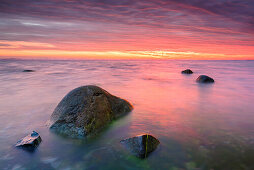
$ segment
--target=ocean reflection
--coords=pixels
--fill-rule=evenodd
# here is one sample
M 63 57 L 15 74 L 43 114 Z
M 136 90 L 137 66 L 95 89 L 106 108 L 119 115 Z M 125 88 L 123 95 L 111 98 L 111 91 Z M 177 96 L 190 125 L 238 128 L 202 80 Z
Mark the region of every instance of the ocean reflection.
M 14 60 L 0 60 L 0 143 L 0 169 L 107 169 L 238 169 L 254 169 L 254 123 L 253 106 L 252 102 L 254 98 L 253 82 L 254 78 L 254 61 L 194 61 L 132 60 L 62 61 Z M 134 110 L 126 116 L 115 121 L 96 137 L 88 140 L 77 140 L 64 138 L 49 132 L 45 124 L 56 106 L 67 93 L 76 87 L 91 84 L 98 85 L 115 95 L 126 99 L 134 105 Z M 126 152 L 118 142 L 122 139 L 136 135 L 142 133 L 150 133 L 157 137 L 161 143 L 158 149 L 145 160 L 140 160 Z M 33 154 L 18 150 L 14 146 L 17 140 L 34 130 L 39 131 L 43 141 Z M 215 84 L 197 84 L 195 80 L 202 73 L 215 79 Z M 180 72 L 189 67 L 195 72 L 191 75 L 184 75 Z M 32 69 L 36 72 L 27 73 L 21 72 L 25 69 Z

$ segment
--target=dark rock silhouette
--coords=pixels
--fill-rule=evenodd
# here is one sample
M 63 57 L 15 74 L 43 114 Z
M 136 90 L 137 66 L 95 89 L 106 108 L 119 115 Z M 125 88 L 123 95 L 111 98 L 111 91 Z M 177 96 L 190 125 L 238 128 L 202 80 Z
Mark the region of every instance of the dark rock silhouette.
M 57 133 L 65 135 L 69 137 L 77 138 L 86 136 L 94 134 L 99 131 L 100 131 L 113 120 L 131 111 L 133 108 L 131 104 L 125 100 L 112 95 L 103 89 L 96 86 L 91 85 L 79 87 L 73 90 L 66 95 L 57 106 L 51 116 L 50 121 L 50 130 L 51 130 Z
M 210 77 L 205 75 L 201 75 L 195 80 L 199 83 L 214 83 L 214 79 L 213 79 Z
M 149 154 L 150 153 L 156 149 L 159 144 L 160 143 L 158 139 L 157 139 L 151 135 L 147 134 L 142 134 L 144 135 L 140 135 L 130 138 L 120 141 L 120 143 L 124 145 L 124 147 L 128 149 L 131 153 L 140 158 L 146 158 Z
M 25 69 L 27 70 L 23 70 L 23 72 L 36 72 L 33 70 Z
M 193 71 L 189 69 L 185 69 L 187 70 L 184 70 L 180 73 L 185 74 L 193 74 Z

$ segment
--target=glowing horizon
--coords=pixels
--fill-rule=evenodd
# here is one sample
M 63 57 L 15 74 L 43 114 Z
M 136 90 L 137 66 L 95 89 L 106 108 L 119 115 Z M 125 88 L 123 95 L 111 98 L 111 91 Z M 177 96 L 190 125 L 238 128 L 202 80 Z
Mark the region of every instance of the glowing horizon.
M 187 52 L 183 52 L 161 51 L 103 51 L 65 51 L 51 50 L 47 51 L 47 50 L 42 51 L 38 50 L 22 50 L 17 52 L 9 51 L 0 51 L 4 53 L 8 53 L 8 57 L 1 56 L 2 59 L 14 57 L 14 58 L 29 59 L 37 59 L 35 58 L 42 59 L 164 59 L 197 60 L 216 60 L 220 59 L 225 60 L 253 60 L 253 55 L 235 55 L 215 54 L 203 53 Z
M 24 58 L 75 59 L 142 59 L 146 58 L 157 59 L 195 59 L 210 60 L 217 59 L 228 60 L 232 59 L 239 60 L 249 60 L 254 59 L 254 16 L 252 11 L 254 3 L 250 1 L 229 1 L 225 2 L 221 0 L 201 2 L 192 1 L 160 0 L 136 1 L 132 0 L 124 1 L 117 1 L 109 0 L 105 1 L 93 0 L 86 0 L 82 1 L 72 0 L 57 1 L 57 0 L 38 2 L 30 0 L 22 1 L 15 0 L 11 1 L 3 0 L 0 5 L 0 58 Z

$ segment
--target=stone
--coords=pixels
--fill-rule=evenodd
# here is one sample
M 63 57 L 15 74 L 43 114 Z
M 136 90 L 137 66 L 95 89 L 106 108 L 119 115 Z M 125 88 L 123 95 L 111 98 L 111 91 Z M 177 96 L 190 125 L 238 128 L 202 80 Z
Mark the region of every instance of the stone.
M 37 132 L 33 131 L 33 132 L 17 142 L 15 146 L 17 147 L 21 147 L 28 150 L 32 151 L 40 144 L 42 140 L 40 136 Z
M 23 70 L 23 72 L 36 72 L 33 70 L 25 69 L 27 70 Z
M 187 70 L 184 70 L 180 73 L 185 74 L 193 74 L 193 71 L 189 69 L 185 69 Z
M 118 118 L 130 112 L 133 108 L 131 104 L 125 100 L 118 97 L 112 95 L 105 90 L 97 86 L 90 85 L 79 87 L 69 92 L 61 101 L 57 106 L 51 116 L 49 124 L 50 126 L 50 130 L 59 134 L 74 138 L 81 138 L 87 136 L 93 135 L 102 130 L 113 120 Z
M 214 83 L 214 79 L 213 79 L 210 77 L 205 75 L 201 75 L 195 80 L 199 83 Z
M 134 155 L 140 158 L 145 158 L 152 152 L 156 149 L 159 144 L 160 143 L 158 139 L 157 139 L 151 135 L 147 134 L 143 134 L 134 137 L 123 140 L 120 141 L 120 143 Z

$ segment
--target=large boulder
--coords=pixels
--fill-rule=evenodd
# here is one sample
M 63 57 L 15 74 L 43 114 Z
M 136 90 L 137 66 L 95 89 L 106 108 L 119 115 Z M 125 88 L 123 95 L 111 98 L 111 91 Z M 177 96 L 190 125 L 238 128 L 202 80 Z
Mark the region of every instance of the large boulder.
M 70 137 L 77 138 L 86 136 L 94 134 L 102 129 L 113 120 L 131 111 L 133 108 L 131 104 L 125 100 L 112 95 L 103 89 L 96 86 L 91 85 L 79 87 L 73 90 L 66 95 L 57 106 L 51 116 L 50 121 L 50 129 L 56 132 Z
M 195 80 L 199 83 L 214 83 L 214 79 L 213 79 L 210 77 L 205 75 L 201 75 Z
M 121 145 L 122 143 L 125 148 L 126 148 L 134 155 L 140 158 L 146 158 L 148 155 L 150 153 L 156 149 L 159 144 L 160 143 L 158 139 L 157 139 L 151 135 L 147 134 L 143 134 L 141 135 L 140 135 L 130 138 L 120 141 Z
M 180 73 L 185 74 L 193 74 L 193 71 L 189 69 L 185 69 L 187 70 L 184 70 Z
M 33 132 L 20 140 L 16 143 L 16 147 L 21 147 L 27 150 L 32 151 L 38 146 L 41 142 L 42 141 L 40 136 L 37 132 L 33 131 Z

